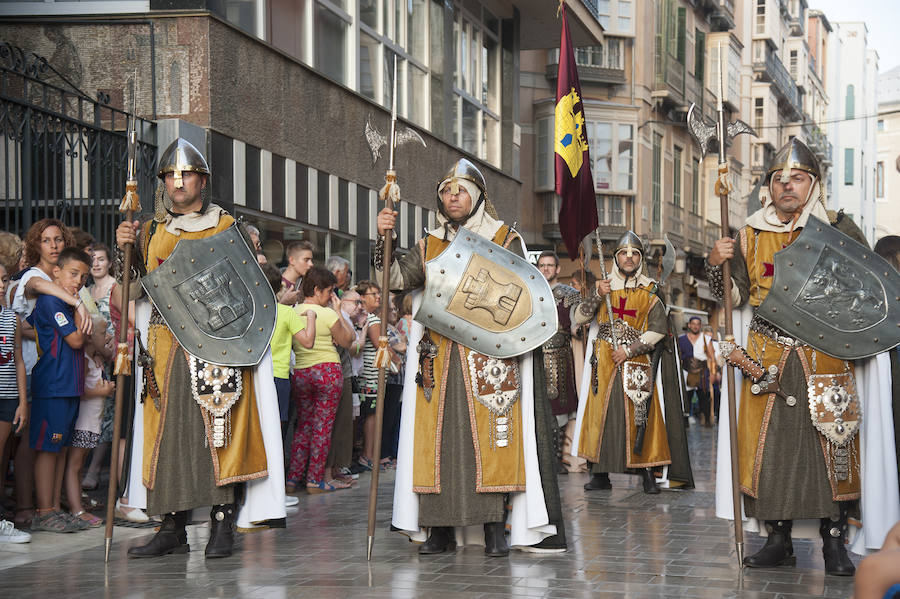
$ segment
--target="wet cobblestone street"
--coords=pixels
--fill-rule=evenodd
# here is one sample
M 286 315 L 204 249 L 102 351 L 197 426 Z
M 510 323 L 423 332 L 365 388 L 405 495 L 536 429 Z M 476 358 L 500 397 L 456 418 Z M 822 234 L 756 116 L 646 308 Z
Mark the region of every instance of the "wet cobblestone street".
M 612 475 L 613 491 L 584 492 L 587 474 L 560 476 L 560 483 L 567 520 L 570 550 L 563 554 L 534 554 L 512 551 L 508 559 L 485 557 L 481 548 L 471 546 L 437 556 L 420 556 L 405 537 L 388 531 L 394 472 L 382 474 L 379 501 L 379 518 L 373 561 L 365 561 L 366 511 L 369 477 L 363 474 L 358 488 L 313 496 L 300 495 L 300 505 L 288 510 L 287 529 L 239 535 L 236 554 L 230 558 L 206 561 L 203 552 L 208 534 L 207 523 L 188 527 L 191 553 L 147 560 L 127 560 L 126 549 L 148 538 L 153 529 L 117 527 L 109 566 L 103 564 L 103 528 L 69 535 L 36 532 L 30 545 L 0 545 L 0 575 L 4 596 L 21 599 L 63 596 L 69 598 L 196 598 L 243 597 L 270 599 L 297 597 L 336 598 L 391 597 L 428 597 L 480 599 L 507 597 L 597 598 L 601 597 L 741 597 L 762 599 L 851 596 L 853 580 L 824 575 L 820 540 L 794 540 L 798 567 L 740 571 L 736 566 L 730 524 L 713 516 L 714 430 L 692 426 L 689 433 L 697 489 L 690 491 L 665 491 L 652 497 L 642 493 L 637 476 Z M 747 534 L 746 552 L 753 553 L 762 545 L 762 538 Z

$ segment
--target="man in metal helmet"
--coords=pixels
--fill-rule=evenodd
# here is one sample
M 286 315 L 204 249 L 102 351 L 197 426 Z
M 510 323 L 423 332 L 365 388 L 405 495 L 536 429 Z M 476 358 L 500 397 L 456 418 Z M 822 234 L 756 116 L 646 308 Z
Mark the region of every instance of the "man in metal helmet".
M 582 384 L 573 453 L 591 462 L 592 479 L 585 486 L 585 490 L 611 489 L 608 473 L 635 473 L 641 476 L 645 493 L 656 494 L 660 492 L 654 469 L 669 465 L 667 481 L 678 481 L 679 485 L 692 486 L 693 482 L 686 450 L 678 382 L 669 340 L 666 308 L 658 294 L 657 284 L 642 272 L 644 248 L 640 238 L 629 230 L 620 238 L 615 249 L 611 277 L 597 281 L 595 293 L 584 301 L 574 313 L 577 326 L 595 321 L 598 326 L 592 326 L 584 368 L 589 384 Z M 659 397 L 657 377 L 663 377 L 664 397 Z
M 512 358 L 490 358 L 462 342 L 463 326 L 456 327 L 456 341 L 418 323 L 420 300 L 415 299 L 413 309 L 417 319 L 411 331 L 407 354 L 408 368 L 417 371 L 416 384 L 404 387 L 402 425 L 392 524 L 415 540 L 425 540 L 418 553 L 435 555 L 480 537 L 483 531 L 486 555 L 496 557 L 508 555 L 509 545 L 541 551 L 564 551 L 566 547 L 556 475 L 556 461 L 552 449 L 554 428 L 548 402 L 538 392 L 524 393 L 533 386 L 535 362 L 531 352 Z M 450 276 L 426 275 L 426 262 L 436 261 L 464 230 L 524 257 L 524 246 L 517 232 L 499 220 L 487 195 L 484 177 L 471 161 L 461 159 L 442 177 L 436 189 L 438 205 L 437 226 L 418 242 L 417 247 L 389 266 L 383 263 L 383 236 L 394 227 L 396 213 L 383 208 L 377 218 L 379 237 L 375 250 L 375 269 L 390 268 L 391 291 L 413 290 L 448 281 Z M 511 506 L 509 543 L 505 535 L 507 493 Z M 486 332 L 481 329 L 467 329 L 465 339 L 474 339 Z M 516 517 L 527 510 L 531 516 L 545 509 L 549 518 Z M 512 343 L 518 341 L 496 333 L 493 340 Z M 534 424 L 534 434 L 530 434 L 526 419 Z M 458 281 L 451 281 L 450 294 Z
M 137 300 L 136 321 L 146 348 L 141 395 L 136 409 L 143 409 L 143 428 L 134 431 L 132 469 L 140 471 L 147 498 L 145 507 L 150 514 L 164 516 L 160 530 L 147 544 L 129 549 L 129 557 L 142 558 L 189 552 L 185 528 L 192 508 L 212 505 L 210 535 L 205 554 L 207 558 L 225 557 L 232 554 L 236 521 L 244 528 L 252 522 L 285 518 L 280 435 L 275 427 L 261 427 L 260 410 L 276 406 L 271 361 L 263 359 L 255 368 L 225 368 L 202 362 L 188 355 L 176 338 L 172 328 L 190 326 L 189 322 L 167 322 L 160 315 L 173 306 L 159 306 L 147 297 L 140 282 L 162 267 L 176 271 L 166 262 L 180 241 L 210 238 L 231 228 L 235 221 L 224 209 L 209 201 L 207 194 L 210 170 L 204 156 L 188 141 L 178 138 L 168 147 L 160 158 L 158 174 L 161 181 L 154 219 L 145 223 L 123 221 L 116 230 L 117 256 L 121 268 L 125 244 L 135 245 L 131 297 Z M 209 397 L 198 395 L 214 377 L 218 401 L 234 402 L 224 416 L 216 417 L 204 406 Z M 245 502 L 239 519 L 235 496 L 236 481 L 248 482 Z M 131 488 L 128 493 L 131 503 L 141 503 L 142 490 Z M 269 493 L 258 494 L 256 485 L 273 485 Z M 279 456 L 277 463 L 270 463 L 273 456 Z M 268 478 L 269 467 L 275 476 Z
M 796 564 L 791 537 L 795 519 L 814 519 L 823 541 L 824 568 L 829 575 L 853 576 L 855 569 L 845 549 L 849 515 L 855 513 L 862 490 L 860 471 L 860 397 L 855 364 L 810 347 L 794 333 L 790 334 L 766 320 L 760 307 L 768 295 L 775 294 L 774 277 L 781 277 L 783 289 L 805 287 L 807 275 L 791 262 L 776 265 L 775 254 L 791 246 L 802 230 L 805 234 L 812 216 L 865 244 L 864 238 L 848 216 L 826 212 L 822 174 L 815 156 L 803 142 L 793 138 L 778 152 L 768 172 L 762 207 L 749 217 L 735 239 L 725 237 L 716 242 L 707 259 L 707 274 L 711 290 L 721 300 L 724 294 L 722 264 L 729 260 L 732 279 L 732 299 L 735 306 L 750 306 L 748 330 L 736 330 L 736 335 L 751 360 L 777 375 L 773 382 L 781 390 L 776 394 L 754 385 L 749 372 L 743 380 L 738 418 L 740 484 L 746 516 L 764 522 L 769 536 L 760 551 L 743 559 L 748 567 L 770 567 Z M 797 325 L 815 327 L 814 335 L 825 335 L 808 315 L 797 315 Z M 844 308 L 832 312 L 835 318 L 848 311 Z M 725 456 L 718 468 L 730 469 Z M 836 417 L 839 427 L 829 428 Z

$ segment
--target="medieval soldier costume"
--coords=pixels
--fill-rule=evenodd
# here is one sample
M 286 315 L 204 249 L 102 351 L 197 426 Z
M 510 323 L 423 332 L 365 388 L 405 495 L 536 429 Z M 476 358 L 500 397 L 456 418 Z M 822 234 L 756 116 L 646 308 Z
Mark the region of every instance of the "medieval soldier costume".
M 232 554 L 234 526 L 251 527 L 253 522 L 281 519 L 285 517 L 283 468 L 271 360 L 267 351 L 268 338 L 251 339 L 254 330 L 271 332 L 270 323 L 254 320 L 252 327 L 242 325 L 214 355 L 225 358 L 237 337 L 249 354 L 258 350 L 260 358 L 256 367 L 219 366 L 199 357 L 204 341 L 187 344 L 185 335 L 195 324 L 187 312 L 178 317 L 177 309 L 187 307 L 191 315 L 201 306 L 200 329 L 224 330 L 258 314 L 241 295 L 260 284 L 238 278 L 242 263 L 258 270 L 252 255 L 234 254 L 197 273 L 189 267 L 229 251 L 246 249 L 232 217 L 208 199 L 206 187 L 211 172 L 202 154 L 191 143 L 179 138 L 161 155 L 155 218 L 140 226 L 135 245 L 138 267 L 133 270 L 133 297 L 137 297 L 136 324 L 141 350 L 136 375 L 140 377 L 129 486 L 132 503 L 164 517 L 160 530 L 147 545 L 130 548 L 129 557 L 148 557 L 189 551 L 185 528 L 193 508 L 212 506 L 207 558 L 222 557 Z M 221 240 L 230 235 L 223 248 L 211 245 L 178 261 L 173 257 L 194 240 L 216 238 Z M 179 211 L 169 194 L 185 198 L 199 191 L 202 207 Z M 132 223 L 121 223 L 116 239 L 124 231 L 133 233 Z M 249 483 L 243 493 L 237 494 L 239 483 Z M 157 294 L 176 290 L 169 299 Z M 140 297 L 141 285 L 151 300 Z
M 639 238 L 630 230 L 620 240 L 614 252 L 613 269 L 609 284 L 613 322 L 611 327 L 609 310 L 599 309 L 604 298 L 595 294 L 584 301 L 575 312 L 576 325 L 596 320 L 591 328 L 579 403 L 573 452 L 592 463 L 592 480 L 585 486 L 586 490 L 610 488 L 608 472 L 635 472 L 642 476 L 644 492 L 653 494 L 660 492 L 653 470 L 667 466 L 667 480 L 691 486 L 693 482 L 688 458 L 679 386 L 666 310 L 654 281 L 642 273 L 643 247 Z M 621 265 L 627 258 L 633 261 L 633 268 L 625 272 Z M 618 364 L 613 356 L 624 351 L 624 361 Z
M 581 295 L 579 291 L 558 281 L 559 259 L 555 252 L 549 250 L 541 253 L 538 259 L 538 267 L 551 286 L 556 307 L 559 325 L 555 334 L 541 347 L 546 385 L 546 393 L 550 402 L 552 413 L 559 428 L 558 452 L 560 460 L 560 473 L 567 473 L 566 456 L 562 455 L 571 445 L 571 439 L 574 429 L 574 416 L 577 409 L 578 398 L 576 388 L 575 367 L 572 342 L 573 338 L 572 311 L 581 303 Z
M 863 236 L 848 216 L 826 212 L 820 168 L 811 150 L 795 138 L 780 150 L 768 171 L 762 208 L 750 216 L 735 240 L 719 240 L 708 258 L 707 269 L 711 289 L 721 299 L 723 294 L 722 261 L 729 259 L 733 282 L 732 295 L 735 306 L 750 306 L 738 320 L 750 321 L 746 328 L 735 325 L 737 344 L 722 348 L 730 364 L 737 365 L 744 373 L 738 410 L 738 435 L 740 486 L 746 516 L 765 522 L 768 537 L 763 549 L 743 561 L 749 567 L 768 567 L 795 563 L 791 538 L 795 520 L 815 518 L 822 539 L 826 573 L 851 576 L 855 569 L 845 550 L 849 517 L 857 515 L 862 486 L 869 484 L 881 485 L 880 475 L 861 467 L 861 443 L 863 416 L 870 410 L 879 413 L 879 386 L 889 391 L 888 379 L 869 385 L 860 375 L 881 356 L 855 362 L 830 355 L 762 318 L 774 319 L 778 308 L 761 308 L 767 297 L 775 299 L 774 280 L 801 270 L 793 261 L 780 263 L 775 254 L 792 245 L 800 234 L 825 235 L 828 224 L 865 244 Z M 827 276 L 819 280 L 779 282 L 779 291 L 796 286 L 806 290 L 797 301 L 820 301 L 809 291 L 830 281 L 841 286 L 847 279 L 859 284 L 858 273 L 842 273 L 834 260 Z M 834 347 L 810 311 L 790 318 L 799 329 L 813 329 L 826 347 Z M 727 451 L 720 437 L 719 450 L 720 471 L 729 472 Z M 876 510 L 897 513 L 896 480 L 890 494 L 893 505 Z M 875 513 L 863 514 L 863 523 L 871 516 L 872 525 L 882 516 Z M 839 317 L 836 303 L 829 308 L 829 320 Z M 754 368 L 767 374 L 765 380 L 751 373 Z M 864 456 L 868 460 L 881 457 L 879 452 Z M 717 513 L 728 513 L 718 501 Z
M 447 248 L 455 243 L 481 243 L 472 260 L 499 252 L 496 248 L 505 247 L 522 257 L 525 249 L 517 233 L 497 219 L 482 175 L 470 161 L 463 159 L 454 164 L 438 185 L 438 224 L 415 248 L 390 266 L 390 286 L 393 291 L 425 288 L 414 301 L 414 316 L 408 347 L 392 524 L 415 540 L 427 540 L 418 551 L 424 554 L 444 552 L 459 543 L 479 543 L 483 532 L 486 555 L 499 557 L 509 553 L 504 531 L 507 521 L 510 526 L 509 545 L 555 551 L 566 549 L 551 436 L 556 432 L 544 393 L 542 370 L 530 351 L 508 359 L 492 358 L 470 347 L 480 336 L 498 347 L 515 342 L 509 335 L 490 334 L 459 321 L 438 334 L 434 326 L 424 327 L 420 321 L 437 315 L 425 307 L 429 297 L 457 296 L 461 291 L 495 293 L 489 279 L 503 269 L 488 265 L 475 276 L 452 277 L 443 270 L 430 270 L 440 259 L 452 259 Z M 489 304 L 480 304 L 501 319 L 507 318 L 515 303 L 502 289 Z M 383 271 L 382 236 L 375 246 L 375 268 Z M 379 230 L 383 232 L 382 218 L 392 213 L 384 209 L 379 216 Z M 470 197 L 470 205 L 455 205 Z M 446 285 L 450 286 L 434 293 L 435 286 Z M 506 510 L 507 500 L 511 506 L 508 521 Z

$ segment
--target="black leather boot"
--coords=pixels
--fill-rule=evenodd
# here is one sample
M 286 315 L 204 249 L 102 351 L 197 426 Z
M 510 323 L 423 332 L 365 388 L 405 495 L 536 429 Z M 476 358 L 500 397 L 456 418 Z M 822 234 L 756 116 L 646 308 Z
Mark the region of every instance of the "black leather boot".
M 650 468 L 645 468 L 640 470 L 640 474 L 643 482 L 643 489 L 646 494 L 660 494 L 660 489 L 656 481 L 655 476 Z
M 213 505 L 210 515 L 210 536 L 205 551 L 205 558 L 221 558 L 230 556 L 233 552 L 236 509 L 234 504 Z
M 157 557 L 169 554 L 177 554 L 188 553 L 190 548 L 187 543 L 186 528 L 189 511 L 164 514 L 161 527 L 154 537 L 146 544 L 142 546 L 131 547 L 127 553 L 130 558 L 138 558 Z
M 766 525 L 769 535 L 763 548 L 754 555 L 745 557 L 743 563 L 749 567 L 762 568 L 796 564 L 796 557 L 794 557 L 791 537 L 792 521 L 785 520 L 783 521 L 766 521 Z
M 823 541 L 823 554 L 826 574 L 837 576 L 854 576 L 855 568 L 846 551 L 845 540 L 847 525 L 847 507 L 842 503 L 840 507 L 840 516 L 836 520 L 829 518 L 821 518 L 820 531 Z
M 594 473 L 590 481 L 584 485 L 584 489 L 589 491 L 592 490 L 608 490 L 612 488 L 608 473 Z
M 419 553 L 424 555 L 437 554 L 452 550 L 456 547 L 454 530 L 453 527 L 431 527 L 429 535 L 426 542 L 419 547 Z
M 492 557 L 506 557 L 509 553 L 509 547 L 505 535 L 505 522 L 491 522 L 484 524 L 485 542 L 485 555 Z

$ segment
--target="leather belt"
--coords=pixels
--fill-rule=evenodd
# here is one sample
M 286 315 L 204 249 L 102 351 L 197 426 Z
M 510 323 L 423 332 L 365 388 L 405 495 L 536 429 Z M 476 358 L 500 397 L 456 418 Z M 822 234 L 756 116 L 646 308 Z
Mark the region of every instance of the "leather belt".
M 754 314 L 749 325 L 749 329 L 775 341 L 777 344 L 789 347 L 805 345 L 803 341 L 784 334 L 784 331 L 768 322 L 758 315 Z

